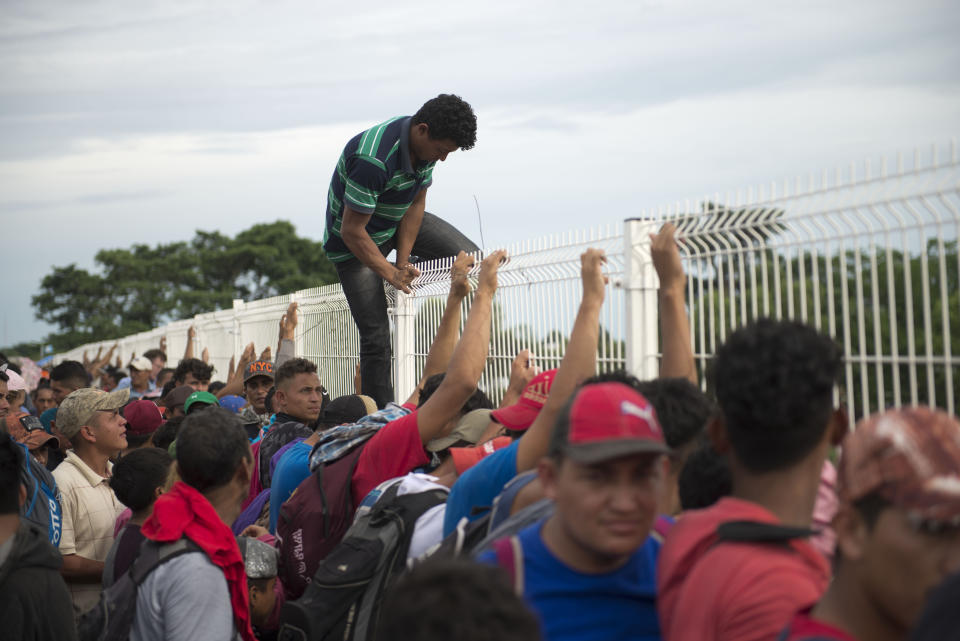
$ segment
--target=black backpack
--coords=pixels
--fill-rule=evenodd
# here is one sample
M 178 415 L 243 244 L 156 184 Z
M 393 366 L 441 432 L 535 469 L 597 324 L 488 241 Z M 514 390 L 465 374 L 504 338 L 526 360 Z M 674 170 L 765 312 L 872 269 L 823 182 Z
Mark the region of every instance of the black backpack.
M 374 637 L 384 590 L 406 568 L 406 559 L 416 520 L 429 509 L 446 501 L 448 491 L 437 489 L 398 496 L 399 482 L 386 489 L 368 513 L 362 515 L 349 529 L 342 540 L 320 564 L 302 597 L 284 604 L 281 611 L 278 641 L 365 641 Z
M 183 554 L 202 550 L 197 545 L 188 539 L 182 538 L 175 542 L 162 544 L 147 539 L 141 546 L 139 554 L 129 570 L 115 583 L 103 591 L 99 603 L 81 616 L 78 622 L 78 641 L 126 641 L 129 637 L 135 616 L 138 590 L 141 584 L 154 569 L 163 563 Z

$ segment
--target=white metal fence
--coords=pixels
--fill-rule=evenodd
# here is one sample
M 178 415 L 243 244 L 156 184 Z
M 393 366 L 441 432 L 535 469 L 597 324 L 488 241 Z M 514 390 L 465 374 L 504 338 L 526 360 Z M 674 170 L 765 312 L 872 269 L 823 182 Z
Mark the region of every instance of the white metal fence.
M 884 407 L 922 402 L 955 412 L 960 378 L 960 256 L 957 245 L 960 222 L 960 164 L 955 143 L 887 161 L 883 159 L 782 183 L 689 201 L 599 228 L 518 243 L 507 248 L 512 259 L 501 271 L 494 310 L 490 357 L 480 385 L 496 400 L 505 388 L 512 357 L 522 348 L 531 348 L 541 367 L 554 367 L 562 356 L 580 298 L 579 255 L 588 246 L 605 248 L 611 284 L 601 318 L 600 369 L 624 367 L 641 377 L 655 376 L 657 364 L 656 278 L 649 255 L 649 235 L 666 219 L 678 224 L 688 281 L 688 307 L 698 368 L 704 372 L 714 351 L 730 332 L 757 317 L 795 318 L 826 331 L 843 345 L 846 360 L 841 392 L 853 419 Z M 278 321 L 291 299 L 300 302 L 297 353 L 318 362 L 325 385 L 335 395 L 350 392 L 360 341 L 338 284 L 258 301 L 234 303 L 234 308 L 205 314 L 119 340 L 122 358 L 155 346 L 164 335 L 172 361 L 183 353 L 188 326 L 197 327 L 197 354 L 207 346 L 219 377 L 225 377 L 229 359 L 252 340 L 259 351 L 277 342 Z M 412 390 L 439 320 L 447 290 L 450 260 L 424 264 L 412 296 L 389 292 L 398 397 Z M 84 349 L 92 356 L 100 344 L 92 344 L 58 355 L 58 359 L 80 359 Z

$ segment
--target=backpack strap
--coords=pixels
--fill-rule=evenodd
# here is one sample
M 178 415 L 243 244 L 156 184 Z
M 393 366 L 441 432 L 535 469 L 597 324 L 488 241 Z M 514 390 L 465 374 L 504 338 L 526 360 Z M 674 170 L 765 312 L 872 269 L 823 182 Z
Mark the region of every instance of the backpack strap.
M 161 544 L 148 539 L 141 544 L 140 552 L 129 571 L 134 584 L 139 587 L 149 574 L 158 566 L 178 556 L 188 553 L 201 550 L 197 545 L 185 537 L 171 543 Z
M 26 475 L 28 480 L 33 486 L 29 505 L 24 512 L 24 516 L 30 517 L 34 509 L 39 491 L 39 482 L 36 478 L 31 467 L 33 459 L 30 455 L 29 450 L 25 444 L 17 443 L 23 449 L 24 455 L 24 466 Z
M 514 590 L 517 595 L 522 597 L 524 590 L 524 569 L 522 544 L 517 536 L 510 537 L 497 540 L 492 545 L 498 565 L 506 570 L 511 579 Z
M 716 529 L 717 543 L 730 542 L 761 543 L 785 543 L 795 539 L 805 539 L 818 533 L 817 531 L 807 528 L 792 527 L 769 523 L 742 520 L 721 523 Z

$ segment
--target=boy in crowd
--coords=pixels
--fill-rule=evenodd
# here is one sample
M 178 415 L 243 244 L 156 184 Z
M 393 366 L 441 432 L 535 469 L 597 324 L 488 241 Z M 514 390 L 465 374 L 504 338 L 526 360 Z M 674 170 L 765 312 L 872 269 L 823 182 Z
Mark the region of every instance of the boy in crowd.
M 62 535 L 59 546 L 63 559 L 62 573 L 70 589 L 76 616 L 95 606 L 100 597 L 104 564 L 113 541 L 114 525 L 117 517 L 124 509 L 109 485 L 113 465 L 111 460 L 127 447 L 125 421 L 118 411 L 128 399 L 128 390 L 119 390 L 109 393 L 89 387 L 72 392 L 64 399 L 58 411 L 57 426 L 73 446 L 66 458 L 52 473 L 61 492 L 62 514 Z
M 169 475 L 172 460 L 167 451 L 152 447 L 146 447 L 131 452 L 120 459 L 114 467 L 109 483 L 119 501 L 132 511 L 132 515 L 119 531 L 107 556 L 103 574 L 103 587 L 108 587 L 118 580 L 129 568 L 137 556 L 144 538 L 141 532 L 141 526 L 151 514 L 154 503 L 160 495 Z
M 732 477 L 732 494 L 707 509 L 689 512 L 672 527 L 661 551 L 657 576 L 660 622 L 666 641 L 773 640 L 794 613 L 815 603 L 828 585 L 830 570 L 824 557 L 807 542 L 823 464 L 830 448 L 840 442 L 846 431 L 845 413 L 833 410 L 833 389 L 841 364 L 841 351 L 833 341 L 811 328 L 795 322 L 762 320 L 732 333 L 716 355 L 712 378 L 721 415 L 707 427 L 719 454 L 727 455 Z
M 863 420 L 844 442 L 838 480 L 841 505 L 833 522 L 838 540 L 834 579 L 821 601 L 810 611 L 798 614 L 788 627 L 784 641 L 905 641 L 921 615 L 926 597 L 950 574 L 960 570 L 960 422 L 944 412 L 919 407 L 890 410 Z
M 518 536 L 494 542 L 492 550 L 478 557 L 482 562 L 497 563 L 512 572 L 516 586 L 539 616 L 546 640 L 660 640 L 655 603 L 655 565 L 660 545 L 650 534 L 665 481 L 667 448 L 652 405 L 638 393 L 622 383 L 596 383 L 583 386 L 563 410 L 553 431 L 547 455 L 539 464 L 539 476 L 546 495 L 556 503 L 553 516 L 522 531 Z
M 169 560 L 151 572 L 140 586 L 131 636 L 132 641 L 184 641 L 198 639 L 232 639 L 238 634 L 246 641 L 254 641 L 250 620 L 249 597 L 244 564 L 237 542 L 229 526 L 239 514 L 248 490 L 252 468 L 252 458 L 246 434 L 237 416 L 219 407 L 211 407 L 186 417 L 177 440 L 176 470 L 180 480 L 156 501 L 153 512 L 140 529 L 146 538 L 159 543 L 170 543 L 185 537 L 200 549 Z
M 247 536 L 239 536 L 237 540 L 244 562 L 248 588 L 251 622 L 259 638 L 269 637 L 274 638 L 279 627 L 279 607 L 282 603 L 282 598 L 277 598 L 283 591 L 277 586 L 278 562 L 277 549 L 263 541 Z
M 59 572 L 62 562 L 57 550 L 48 540 L 47 531 L 19 516 L 22 504 L 28 499 L 26 489 L 20 482 L 20 471 L 24 465 L 22 448 L 7 434 L 0 431 L 0 596 L 0 622 L 3 638 L 42 641 L 70 641 L 77 638 L 74 622 L 70 594 Z

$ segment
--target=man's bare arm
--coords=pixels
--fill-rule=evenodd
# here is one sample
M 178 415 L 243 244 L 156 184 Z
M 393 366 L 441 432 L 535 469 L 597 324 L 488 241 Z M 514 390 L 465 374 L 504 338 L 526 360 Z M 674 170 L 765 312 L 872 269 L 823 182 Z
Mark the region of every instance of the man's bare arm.
M 348 248 L 362 263 L 370 268 L 397 289 L 407 293 L 411 292 L 409 285 L 420 272 L 413 267 L 408 265 L 399 268 L 391 264 L 385 259 L 365 228 L 371 215 L 358 213 L 345 205 L 343 215 L 341 227 L 341 237 Z
M 604 251 L 595 249 L 589 249 L 581 256 L 583 295 L 567 348 L 552 384 L 546 403 L 517 446 L 517 473 L 523 472 L 534 468 L 546 453 L 551 435 L 561 409 L 581 382 L 595 373 L 599 328 L 599 314 L 603 303 L 607 279 L 602 272 L 602 265 L 606 260 Z
M 671 223 L 665 223 L 657 235 L 651 235 L 651 254 L 660 282 L 658 295 L 659 301 L 660 328 L 662 340 L 662 358 L 659 372 L 661 377 L 673 377 L 686 378 L 697 386 L 698 380 L 692 348 L 689 322 L 685 308 L 686 276 L 684 272 L 675 236 L 677 228 Z
M 409 262 L 409 256 L 421 226 L 425 209 L 426 189 L 422 189 L 417 195 L 401 219 L 396 232 L 397 241 L 396 248 L 396 264 L 398 268 L 406 266 Z
M 105 563 L 93 560 L 74 554 L 63 555 L 63 564 L 61 568 L 61 574 L 66 581 L 74 583 L 99 583 L 102 579 Z

